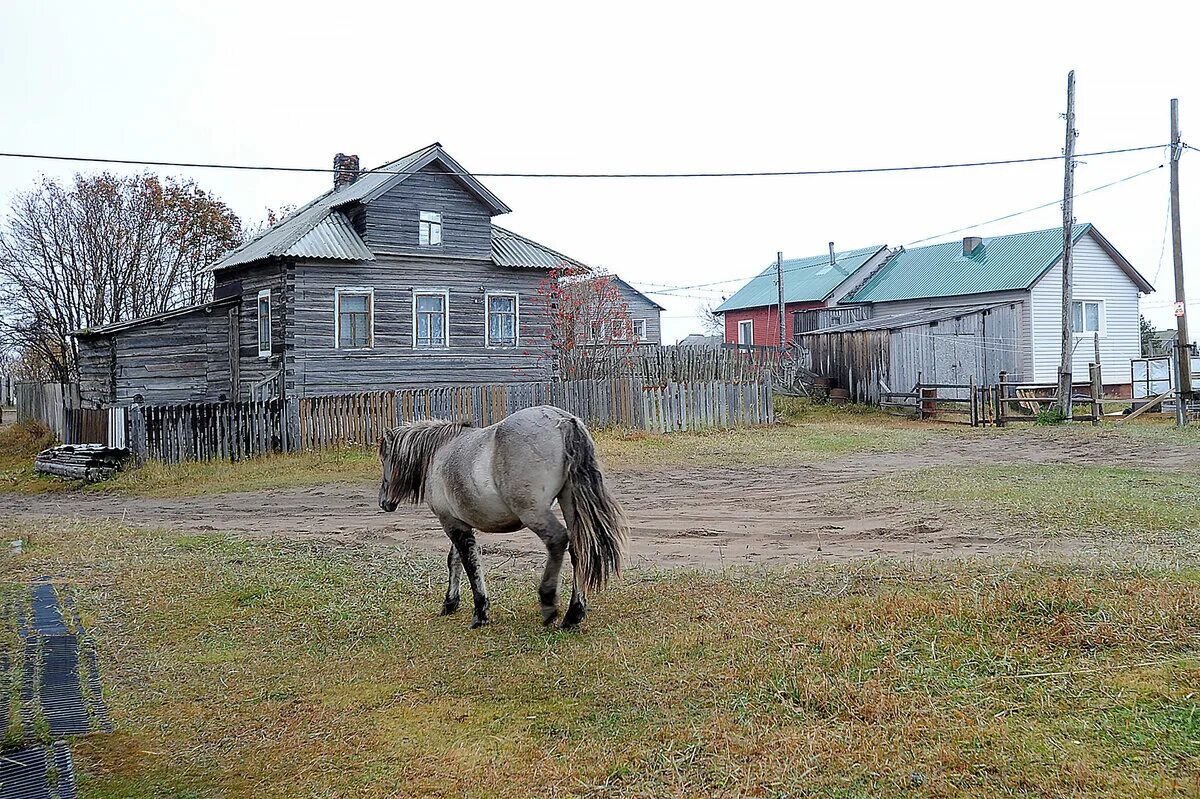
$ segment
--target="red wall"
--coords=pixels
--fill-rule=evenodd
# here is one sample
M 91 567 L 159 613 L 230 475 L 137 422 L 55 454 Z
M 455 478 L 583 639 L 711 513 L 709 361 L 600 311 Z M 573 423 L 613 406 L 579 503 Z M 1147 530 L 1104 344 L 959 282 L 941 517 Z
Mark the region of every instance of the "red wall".
M 724 314 L 726 343 L 738 343 L 738 322 L 748 319 L 753 319 L 753 344 L 763 346 L 778 346 L 778 322 L 777 305 L 757 308 L 731 311 Z M 785 312 L 786 338 L 792 340 L 792 324 L 791 313 L 795 311 L 808 310 L 824 307 L 822 302 L 787 304 Z

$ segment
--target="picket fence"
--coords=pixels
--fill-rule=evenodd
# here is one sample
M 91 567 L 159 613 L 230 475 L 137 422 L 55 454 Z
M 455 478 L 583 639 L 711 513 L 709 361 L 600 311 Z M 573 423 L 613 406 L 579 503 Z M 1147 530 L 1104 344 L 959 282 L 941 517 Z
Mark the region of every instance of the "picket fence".
M 346 446 L 374 446 L 384 431 L 400 423 L 433 418 L 465 420 L 476 426 L 488 426 L 523 408 L 552 403 L 575 414 L 593 429 L 623 427 L 663 433 L 764 424 L 774 419 L 769 375 L 763 380 L 740 383 L 715 381 L 648 385 L 634 378 L 583 381 L 435 387 L 255 402 L 204 403 L 129 407 L 129 446 L 136 459 L 172 462 L 215 459 L 234 460 L 275 452 L 314 451 Z

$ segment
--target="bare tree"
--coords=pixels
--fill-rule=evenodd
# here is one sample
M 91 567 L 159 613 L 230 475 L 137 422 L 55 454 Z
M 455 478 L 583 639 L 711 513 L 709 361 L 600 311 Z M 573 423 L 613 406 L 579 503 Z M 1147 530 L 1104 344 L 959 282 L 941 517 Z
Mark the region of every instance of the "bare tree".
M 700 303 L 698 310 L 698 314 L 703 332 L 709 336 L 719 336 L 723 338 L 725 330 L 724 319 L 723 314 L 719 314 L 714 310 L 719 304 L 714 301 L 705 301 Z
M 188 181 L 161 179 L 151 174 L 124 177 L 105 173 L 89 176 L 77 175 L 68 186 L 48 178 L 34 189 L 14 196 L 0 235 L 0 343 L 20 354 L 32 376 L 67 381 L 75 374 L 75 351 L 70 332 L 132 319 L 207 300 L 211 295 L 211 276 L 201 270 L 242 240 L 241 221 L 223 202 Z

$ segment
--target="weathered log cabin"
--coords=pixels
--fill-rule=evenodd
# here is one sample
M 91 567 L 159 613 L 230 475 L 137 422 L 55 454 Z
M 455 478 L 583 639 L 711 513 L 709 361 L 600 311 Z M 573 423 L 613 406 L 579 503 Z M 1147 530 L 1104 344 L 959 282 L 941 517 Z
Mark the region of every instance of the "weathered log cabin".
M 87 405 L 188 402 L 334 394 L 420 385 L 506 383 L 546 378 L 551 365 L 545 349 L 548 313 L 534 298 L 552 268 L 584 265 L 560 253 L 493 223 L 493 218 L 511 210 L 436 143 L 376 169 L 360 172 L 357 156 L 336 156 L 333 188 L 213 265 L 214 291 L 210 302 L 144 319 L 77 332 L 81 393 Z

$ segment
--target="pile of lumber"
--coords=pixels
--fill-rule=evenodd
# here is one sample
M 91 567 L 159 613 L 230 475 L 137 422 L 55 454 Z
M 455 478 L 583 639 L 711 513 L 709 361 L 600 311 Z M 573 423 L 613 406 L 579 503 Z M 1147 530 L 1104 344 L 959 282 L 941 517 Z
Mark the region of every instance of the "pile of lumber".
M 34 471 L 70 478 L 96 482 L 109 478 L 120 468 L 121 462 L 129 453 L 124 449 L 113 449 L 100 444 L 77 444 L 58 446 L 42 451 L 35 458 Z

